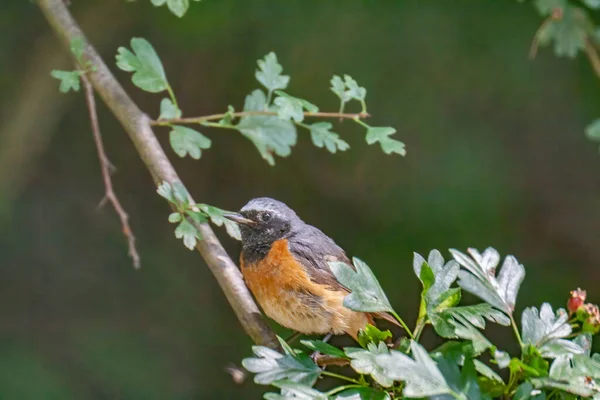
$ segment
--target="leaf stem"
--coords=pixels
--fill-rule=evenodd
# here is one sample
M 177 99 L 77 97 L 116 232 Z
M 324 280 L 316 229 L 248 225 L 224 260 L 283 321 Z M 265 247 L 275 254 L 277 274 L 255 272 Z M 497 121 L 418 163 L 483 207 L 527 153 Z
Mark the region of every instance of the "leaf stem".
M 354 388 L 359 388 L 364 386 L 362 385 L 356 384 L 353 384 L 349 385 L 345 385 L 337 387 L 327 392 L 326 393 L 327 396 L 331 396 L 340 392 L 344 390 Z
M 269 90 L 267 96 L 265 104 L 265 109 L 268 108 L 271 103 L 272 96 L 273 92 L 272 90 Z
M 365 100 L 363 99 L 364 100 L 360 100 L 362 108 L 362 113 L 367 113 L 367 108 Z
M 175 106 L 178 110 L 179 108 L 174 92 L 172 88 L 168 83 L 167 85 L 167 90 L 172 102 Z
M 224 124 L 209 122 L 202 122 L 201 124 L 204 126 L 219 128 L 226 129 L 236 129 L 236 126 L 231 124 Z
M 356 385 L 362 386 L 360 382 L 360 381 L 357 380 L 346 376 L 329 371 L 325 370 L 324 369 L 321 373 L 324 375 L 336 378 L 350 382 Z
M 508 317 L 510 317 L 511 324 L 516 337 L 520 347 L 521 348 L 523 347 L 523 343 L 521 337 L 516 323 L 514 319 L 512 314 Z
M 413 339 L 415 338 L 413 334 L 401 317 L 394 311 L 391 311 L 391 313 L 401 325 L 408 334 L 411 339 Z
M 417 323 L 414 330 L 414 340 L 418 342 L 420 338 L 421 334 L 427 323 L 427 319 L 426 317 L 422 317 L 417 320 Z
M 277 116 L 277 112 L 271 111 L 247 111 L 243 112 L 225 113 L 195 117 L 154 120 L 150 123 L 155 126 L 162 126 L 172 124 L 202 124 L 211 121 L 223 119 L 227 116 L 234 118 L 238 118 L 250 116 Z M 358 122 L 359 121 L 370 116 L 368 113 L 352 113 L 330 112 L 304 112 L 304 117 L 323 118 L 329 118 L 352 119 Z
M 352 119 L 354 120 L 354 121 L 360 125 L 368 129 L 371 127 L 359 118 L 356 117 Z

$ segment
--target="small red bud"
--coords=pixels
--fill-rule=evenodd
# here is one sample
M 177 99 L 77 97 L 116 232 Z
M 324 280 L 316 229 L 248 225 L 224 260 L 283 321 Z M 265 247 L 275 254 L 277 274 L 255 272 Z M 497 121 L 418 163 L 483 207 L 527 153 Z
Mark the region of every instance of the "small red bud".
M 583 306 L 587 295 L 586 291 L 579 288 L 570 292 L 570 297 L 567 303 L 567 308 L 570 314 L 577 312 L 578 309 Z

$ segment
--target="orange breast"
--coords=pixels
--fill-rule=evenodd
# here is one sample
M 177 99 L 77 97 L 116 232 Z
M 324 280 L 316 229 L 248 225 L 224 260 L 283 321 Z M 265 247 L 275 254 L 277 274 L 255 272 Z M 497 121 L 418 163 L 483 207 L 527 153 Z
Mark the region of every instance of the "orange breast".
M 358 329 L 363 328 L 370 319 L 366 314 L 354 312 L 344 307 L 342 303 L 346 293 L 332 290 L 329 286 L 317 284 L 310 280 L 303 266 L 297 262 L 289 249 L 287 240 L 279 240 L 273 244 L 267 256 L 255 264 L 248 264 L 241 260 L 242 273 L 247 284 L 266 315 L 285 327 L 307 334 L 325 334 L 331 332 L 338 334 L 346 332 L 355 337 Z

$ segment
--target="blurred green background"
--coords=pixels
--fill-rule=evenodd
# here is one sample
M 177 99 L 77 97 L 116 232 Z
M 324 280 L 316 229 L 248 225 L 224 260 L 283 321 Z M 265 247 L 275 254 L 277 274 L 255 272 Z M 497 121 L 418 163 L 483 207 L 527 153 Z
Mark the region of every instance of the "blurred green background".
M 334 127 L 351 146 L 350 151 L 334 155 L 312 146 L 307 132 L 299 131 L 299 142 L 291 156 L 269 167 L 249 141 L 234 132 L 203 129 L 214 143 L 198 162 L 167 152 L 197 201 L 237 210 L 252 197 L 270 196 L 288 203 L 307 221 L 333 237 L 349 254 L 366 260 L 381 281 L 398 313 L 414 323 L 420 287 L 412 271 L 412 251 L 426 255 L 431 250 L 496 247 L 503 255 L 513 254 L 528 268 L 516 309 L 549 301 L 556 307 L 563 306 L 569 291 L 580 285 L 590 290 L 590 300 L 598 303 L 600 210 L 600 156 L 595 145 L 583 136 L 583 127 L 599 114 L 599 84 L 584 56 L 572 61 L 555 58 L 550 49 L 542 49 L 534 62 L 526 57 L 540 18 L 530 4 L 504 1 L 213 0 L 194 3 L 183 20 L 145 0 L 130 3 L 120 0 L 72 1 L 71 10 L 131 95 L 148 114 L 157 116 L 161 95 L 146 94 L 132 86 L 129 75 L 113 66 L 116 49 L 134 36 L 147 38 L 159 53 L 183 110 L 189 116 L 223 112 L 229 103 L 240 109 L 246 94 L 259 86 L 253 77 L 257 59 L 274 50 L 291 78 L 289 92 L 317 103 L 324 110 L 336 110 L 338 101 L 328 88 L 331 75 L 348 73 L 367 89 L 373 125 L 394 126 L 407 146 L 407 157 L 386 156 L 375 146 L 366 146 L 362 129 L 347 122 Z M 133 270 L 117 217 L 111 208 L 96 209 L 104 190 L 82 93 L 61 95 L 49 73 L 52 68 L 70 69 L 66 51 L 60 46 L 35 4 L 25 1 L 8 1 L 0 14 L 0 57 L 2 61 L 0 117 L 0 399 L 205 399 L 258 398 L 263 390 L 250 381 L 237 386 L 223 369 L 250 354 L 250 345 L 212 275 L 197 254 L 184 248 L 167 221 L 168 207 L 160 197 L 128 137 L 102 103 L 98 107 L 108 155 L 119 171 L 112 177 L 117 193 L 131 218 L 142 259 L 142 269 Z M 492 328 L 488 336 L 512 350 L 511 329 Z M 217 232 L 234 259 L 238 257 L 239 245 L 218 228 Z M 164 146 L 168 147 L 167 130 L 156 129 Z M 425 335 L 426 344 L 434 345 L 431 335 Z

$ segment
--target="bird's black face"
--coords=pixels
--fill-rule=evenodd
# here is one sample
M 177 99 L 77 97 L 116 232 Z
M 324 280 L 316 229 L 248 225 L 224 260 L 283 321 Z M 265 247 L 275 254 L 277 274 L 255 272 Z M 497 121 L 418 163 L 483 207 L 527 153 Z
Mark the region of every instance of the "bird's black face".
M 241 209 L 239 213 L 235 214 L 227 214 L 225 217 L 238 223 L 240 227 L 242 238 L 242 245 L 246 248 L 269 245 L 278 240 L 288 237 L 296 226 L 302 223 L 293 210 L 292 210 L 283 203 L 273 199 L 267 198 L 258 198 L 252 200 Z

